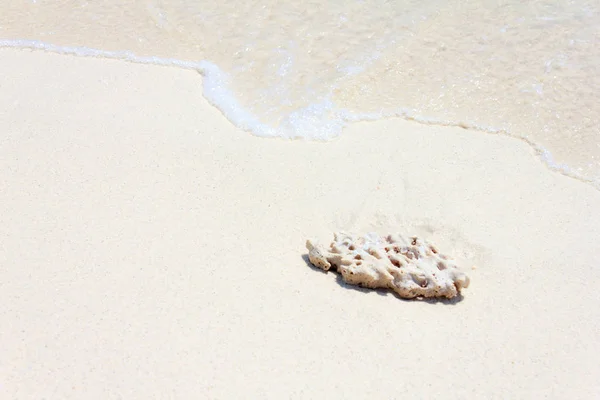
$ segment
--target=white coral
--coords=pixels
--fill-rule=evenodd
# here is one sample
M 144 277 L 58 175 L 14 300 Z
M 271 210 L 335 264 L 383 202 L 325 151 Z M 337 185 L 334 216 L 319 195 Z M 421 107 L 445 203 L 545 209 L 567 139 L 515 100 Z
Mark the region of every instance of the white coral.
M 306 246 L 309 251 L 309 258 L 312 264 L 326 271 L 333 269 L 340 272 L 345 282 L 370 288 L 388 288 L 394 290 L 401 298 L 432 297 L 441 297 L 452 298 L 460 294 L 461 289 L 469 287 L 469 279 L 449 258 L 442 254 L 431 244 L 417 237 L 406 238 L 400 235 L 389 235 L 384 238 L 372 233 L 361 237 L 356 237 L 343 233 L 336 233 L 329 249 L 308 240 Z

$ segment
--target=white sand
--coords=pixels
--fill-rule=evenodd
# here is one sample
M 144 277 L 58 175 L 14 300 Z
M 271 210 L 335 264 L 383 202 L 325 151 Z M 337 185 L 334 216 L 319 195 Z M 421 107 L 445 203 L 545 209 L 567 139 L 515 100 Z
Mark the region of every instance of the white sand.
M 600 191 L 545 169 L 527 145 L 514 139 L 457 129 L 428 127 L 400 120 L 355 124 L 336 142 L 322 143 L 258 139 L 236 129 L 201 97 L 201 75 L 191 71 L 15 50 L 0 50 L 0 398 L 146 399 L 153 398 L 420 398 L 592 398 L 600 395 L 598 352 L 600 345 L 600 256 Z M 338 229 L 362 233 L 371 230 L 421 234 L 461 260 L 472 281 L 461 302 L 404 301 L 383 292 L 361 291 L 339 284 L 335 276 L 306 266 L 304 243 L 309 236 L 327 242 Z

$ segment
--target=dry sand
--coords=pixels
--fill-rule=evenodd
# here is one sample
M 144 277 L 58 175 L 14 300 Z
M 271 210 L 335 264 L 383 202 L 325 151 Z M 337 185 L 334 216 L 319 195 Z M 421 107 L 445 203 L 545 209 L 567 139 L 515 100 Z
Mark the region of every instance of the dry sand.
M 595 351 L 600 347 L 600 256 L 600 192 L 587 185 L 547 170 L 525 143 L 505 137 L 394 120 L 355 124 L 333 143 L 259 139 L 236 129 L 201 97 L 201 76 L 193 71 L 6 49 L 0 51 L 0 399 L 292 398 L 592 398 L 600 395 L 600 365 Z M 354 289 L 306 264 L 304 242 L 309 237 L 326 242 L 337 229 L 361 233 L 371 231 L 420 234 L 460 260 L 472 279 L 460 302 L 403 301 L 388 293 Z

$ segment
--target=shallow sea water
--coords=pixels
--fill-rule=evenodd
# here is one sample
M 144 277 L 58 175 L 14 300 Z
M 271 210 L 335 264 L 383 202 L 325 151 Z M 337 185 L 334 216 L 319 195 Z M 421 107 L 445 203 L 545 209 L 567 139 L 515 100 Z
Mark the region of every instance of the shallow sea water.
M 485 133 L 506 134 L 530 143 L 548 167 L 600 187 L 600 73 L 600 3 L 582 0 L 543 1 L 437 0 L 294 2 L 268 1 L 254 2 L 212 2 L 193 0 L 154 0 L 135 2 L 65 0 L 60 2 L 9 0 L 0 17 L 0 47 L 38 48 L 58 52 L 109 57 L 198 69 L 204 76 L 204 95 L 235 124 L 256 135 L 329 140 L 343 133 L 343 126 L 355 121 L 402 117 L 434 125 L 460 126 Z

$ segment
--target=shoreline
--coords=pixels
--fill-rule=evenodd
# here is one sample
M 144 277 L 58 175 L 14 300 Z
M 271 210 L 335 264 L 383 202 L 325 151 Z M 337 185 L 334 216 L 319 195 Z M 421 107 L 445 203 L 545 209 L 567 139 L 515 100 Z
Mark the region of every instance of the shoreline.
M 354 123 L 332 142 L 265 140 L 237 129 L 202 96 L 201 78 L 194 71 L 40 52 L 0 49 L 5 62 L 0 67 L 0 125 L 4 131 L 0 152 L 1 291 L 1 318 L 8 328 L 0 333 L 4 362 L 0 364 L 1 393 L 13 399 L 48 396 L 65 398 L 172 397 L 240 397 L 388 396 L 392 393 L 429 397 L 452 394 L 455 398 L 504 398 L 508 397 L 589 398 L 600 393 L 598 364 L 590 349 L 600 345 L 600 320 L 593 306 L 599 302 L 596 245 L 600 238 L 600 193 L 592 187 L 548 170 L 525 143 L 499 135 L 483 135 L 459 128 L 432 127 L 397 119 Z M 461 301 L 452 304 L 400 300 L 390 294 L 354 289 L 339 283 L 334 274 L 324 274 L 306 266 L 304 243 L 309 237 L 327 243 L 340 228 L 360 234 L 370 231 L 418 234 L 435 243 L 442 252 L 455 256 L 472 280 Z
M 259 130 L 268 132 L 271 128 L 259 122 L 256 116 L 248 113 L 237 104 L 237 98 L 230 91 L 228 87 L 222 87 L 212 93 L 204 92 L 205 99 L 220 111 L 235 127 L 260 138 L 272 138 L 288 140 L 313 140 L 329 142 L 338 139 L 349 126 L 361 122 L 369 122 L 399 119 L 424 125 L 443 128 L 447 127 L 464 129 L 481 134 L 500 135 L 524 142 L 532 149 L 536 157 L 548 170 L 589 185 L 600 191 L 600 180 L 585 176 L 577 172 L 569 165 L 556 162 L 551 152 L 543 146 L 533 141 L 525 136 L 499 129 L 477 126 L 468 122 L 439 121 L 431 118 L 401 113 L 394 115 L 382 116 L 376 119 L 366 118 L 356 121 L 347 121 L 340 134 L 336 136 L 325 140 L 310 138 L 290 138 L 267 134 L 261 135 L 249 128 L 243 128 L 239 125 L 252 125 L 259 126 Z M 135 64 L 161 66 L 195 71 L 201 75 L 204 82 L 211 74 L 211 79 L 222 83 L 222 72 L 219 67 L 206 60 L 196 62 L 148 56 L 138 56 L 134 53 L 129 51 L 109 51 L 84 47 L 71 47 L 61 46 L 37 40 L 0 40 L 0 51 L 6 49 L 40 51 L 54 54 L 78 57 L 114 60 Z M 231 104 L 236 111 L 226 113 L 225 109 L 231 110 Z

